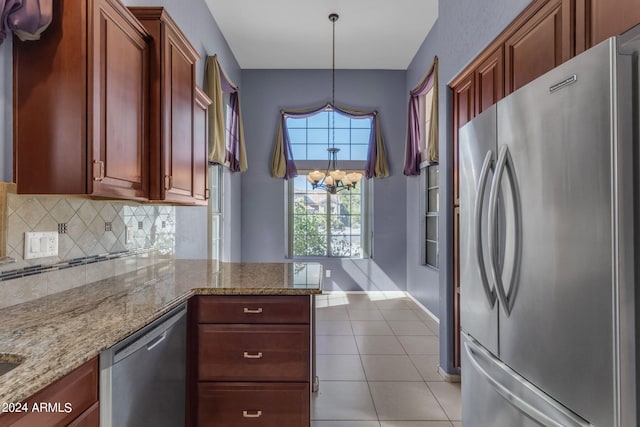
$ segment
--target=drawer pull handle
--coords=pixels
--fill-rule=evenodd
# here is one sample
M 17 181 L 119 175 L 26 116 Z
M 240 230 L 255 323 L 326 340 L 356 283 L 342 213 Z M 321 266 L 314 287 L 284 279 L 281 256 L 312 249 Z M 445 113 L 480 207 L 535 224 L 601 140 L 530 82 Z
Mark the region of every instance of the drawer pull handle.
M 259 359 L 263 357 L 263 353 L 262 352 L 258 352 L 255 354 L 251 354 L 245 351 L 243 354 L 243 357 L 247 359 Z
M 258 418 L 262 415 L 262 411 L 258 410 L 259 411 L 251 411 L 243 410 L 243 417 L 246 418 Z
M 262 308 L 252 309 L 246 308 L 245 306 L 244 311 L 244 313 L 255 314 L 259 314 L 263 312 Z

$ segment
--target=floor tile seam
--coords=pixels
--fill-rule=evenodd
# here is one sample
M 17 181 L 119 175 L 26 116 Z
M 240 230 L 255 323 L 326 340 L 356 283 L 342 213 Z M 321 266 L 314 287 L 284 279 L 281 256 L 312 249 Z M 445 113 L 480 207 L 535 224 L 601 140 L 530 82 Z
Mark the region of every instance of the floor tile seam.
M 446 420 L 438 419 L 402 419 L 404 420 L 381 419 L 377 413 L 377 407 L 376 412 L 379 422 L 384 421 L 414 421 L 418 422 L 431 421 L 448 421 L 452 424 L 452 421 L 461 421 L 459 420 L 451 420 L 448 413 L 444 409 L 440 402 L 435 395 L 428 385 L 426 381 L 383 381 L 377 380 L 375 381 L 367 381 L 367 385 L 371 393 L 370 382 L 381 383 L 389 382 L 400 383 L 410 382 L 411 383 L 422 383 L 426 386 L 428 391 L 432 396 L 442 411 L 442 413 L 446 416 Z M 372 399 L 375 409 L 375 402 L 372 395 Z
M 369 382 L 369 381 L 366 370 L 365 371 L 364 365 L 361 354 L 359 354 L 360 362 L 363 368 L 363 370 L 365 378 L 367 384 L 367 388 L 369 391 L 369 395 L 375 412 L 376 418 L 377 419 L 379 424 L 380 424 L 380 417 L 378 411 L 371 389 Z M 356 344 L 357 346 L 357 341 Z
M 429 382 L 437 383 L 441 383 L 438 381 L 425 381 L 425 382 L 427 386 L 434 396 L 443 410 L 450 422 L 456 421 L 460 421 L 462 420 L 452 419 L 451 419 L 449 415 L 440 402 L 440 401 L 433 390 L 431 388 L 429 385 Z M 446 381 L 443 381 L 443 383 L 446 383 Z
M 414 367 L 418 372 L 423 381 L 426 383 L 427 381 L 424 376 L 421 372 L 421 371 L 416 364 L 411 356 L 413 355 L 408 355 L 408 357 Z
M 393 336 L 399 344 L 405 355 L 409 356 L 408 352 L 406 350 L 402 345 L 402 344 L 395 335 L 354 335 L 354 340 L 356 341 L 356 345 L 358 349 L 358 354 L 363 355 L 358 344 L 357 336 L 368 337 L 374 336 L 385 337 Z M 366 355 L 376 355 L 376 353 L 371 354 L 367 353 L 363 354 Z M 385 354 L 388 355 L 398 355 L 396 354 Z
M 448 413 L 436 395 L 430 387 L 427 381 L 424 381 L 425 384 L 430 393 L 431 393 L 436 401 L 449 422 L 453 421 L 450 417 Z

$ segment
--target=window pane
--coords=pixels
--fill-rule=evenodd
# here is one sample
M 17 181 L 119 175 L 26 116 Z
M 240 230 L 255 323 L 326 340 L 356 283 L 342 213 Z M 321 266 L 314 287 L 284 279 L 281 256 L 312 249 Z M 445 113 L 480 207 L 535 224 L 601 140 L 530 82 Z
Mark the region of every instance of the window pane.
M 294 178 L 293 186 L 294 184 L 294 192 L 306 192 L 307 190 L 307 185 L 308 183 L 306 175 L 299 175 Z
M 352 144 L 351 147 L 351 156 L 350 160 L 366 160 L 367 158 L 368 149 L 368 145 L 356 144 Z
M 426 225 L 427 223 L 426 232 L 426 239 L 428 240 L 437 241 L 438 239 L 438 217 L 436 216 L 430 216 L 426 218 Z
M 328 128 L 329 122 L 329 112 L 324 111 L 317 114 L 313 116 L 307 118 L 307 126 L 310 128 Z
M 439 204 L 439 191 L 436 187 L 435 189 L 428 190 L 428 212 L 433 212 L 437 213 L 438 212 Z
M 333 119 L 335 120 L 335 122 L 334 126 L 337 128 L 344 128 L 349 129 L 351 120 L 348 117 L 336 112 Z
M 304 129 L 289 129 L 289 133 L 288 131 L 290 142 L 293 144 L 306 144 L 306 129 L 302 128 Z
M 351 122 L 351 127 L 354 128 L 362 128 L 371 129 L 372 123 L 371 124 L 372 120 L 371 118 L 361 118 L 357 119 L 352 119 Z
M 332 246 L 331 251 L 333 256 L 338 256 L 347 257 L 351 256 L 351 242 L 349 236 L 333 236 L 332 239 Z
M 349 160 L 350 156 L 350 146 L 347 144 L 337 144 L 334 146 L 340 150 L 337 154 L 337 157 L 336 155 L 338 161 L 343 160 Z
M 292 151 L 292 153 L 294 160 L 306 160 L 307 158 L 306 148 L 306 144 L 293 144 L 291 145 Z
M 326 127 L 323 129 L 308 129 L 308 141 L 307 139 L 308 144 L 322 144 L 327 145 L 329 140 L 329 131 Z
M 329 130 L 330 136 L 330 141 L 335 141 L 336 146 L 338 144 L 342 145 L 346 144 L 348 148 L 349 142 L 349 136 L 350 132 L 349 129 L 332 129 L 334 130 Z M 346 150 L 347 152 L 350 150 Z
M 307 145 L 307 160 L 326 160 L 328 163 L 328 158 L 327 145 L 321 144 L 316 144 L 312 145 Z
M 290 118 L 290 117 L 286 119 L 286 124 L 288 129 L 300 128 L 304 129 L 307 127 L 305 118 L 299 119 L 301 118 Z
M 351 143 L 354 144 L 363 144 L 368 145 L 370 136 L 370 129 L 352 129 L 351 132 Z
M 435 165 L 434 166 L 430 166 L 428 167 L 428 171 L 429 187 L 438 187 L 439 185 L 439 166 Z
M 427 242 L 426 245 L 426 262 L 427 264 L 437 268 L 438 266 L 438 247 L 437 243 L 433 242 Z

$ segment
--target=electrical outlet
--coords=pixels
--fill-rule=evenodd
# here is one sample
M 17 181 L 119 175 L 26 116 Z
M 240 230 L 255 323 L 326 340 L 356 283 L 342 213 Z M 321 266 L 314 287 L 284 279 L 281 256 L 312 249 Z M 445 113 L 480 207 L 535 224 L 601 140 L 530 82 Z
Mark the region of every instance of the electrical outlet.
M 326 271 L 325 269 L 325 276 L 326 278 L 330 278 L 331 276 L 331 270 L 327 269 Z
M 58 234 L 57 230 L 52 232 L 25 232 L 24 239 L 24 259 L 32 259 L 50 257 L 58 255 Z

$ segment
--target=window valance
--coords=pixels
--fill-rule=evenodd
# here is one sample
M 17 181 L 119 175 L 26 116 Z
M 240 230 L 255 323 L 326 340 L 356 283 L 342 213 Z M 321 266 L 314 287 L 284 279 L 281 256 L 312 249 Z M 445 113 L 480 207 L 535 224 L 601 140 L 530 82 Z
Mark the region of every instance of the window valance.
M 276 139 L 273 152 L 271 166 L 271 177 L 289 179 L 297 176 L 297 171 L 293 157 L 287 124 L 287 118 L 306 118 L 323 111 L 336 111 L 350 118 L 371 118 L 371 129 L 366 162 L 365 174 L 367 178 L 381 178 L 389 175 L 389 168 L 378 113 L 374 111 L 364 111 L 343 107 L 339 107 L 328 103 L 324 105 L 303 110 L 297 110 L 281 111 L 278 123 Z
M 438 59 L 436 56 L 430 68 L 422 80 L 410 93 L 408 111 L 408 123 L 405 153 L 404 174 L 408 176 L 413 176 L 420 175 L 420 162 L 425 161 L 436 164 L 439 160 L 438 145 Z M 430 105 L 425 105 L 421 109 L 420 97 L 426 95 L 431 89 L 433 92 Z M 424 129 L 426 121 L 424 119 L 426 113 L 423 108 L 430 112 L 430 117 L 429 121 L 430 125 L 428 129 Z
M 209 120 L 209 150 L 208 157 L 210 163 L 227 166 L 233 172 L 244 172 L 248 167 L 247 162 L 243 128 L 239 97 L 239 89 L 228 77 L 220 66 L 216 55 L 206 57 L 204 90 L 213 102 L 208 110 Z M 229 123 L 225 123 L 225 113 L 223 93 L 230 93 L 230 118 Z

